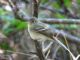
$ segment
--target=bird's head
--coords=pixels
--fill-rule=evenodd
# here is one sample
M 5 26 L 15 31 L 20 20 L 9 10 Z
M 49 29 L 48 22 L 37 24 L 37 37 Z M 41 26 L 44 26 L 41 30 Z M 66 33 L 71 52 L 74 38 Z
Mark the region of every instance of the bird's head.
M 32 18 L 28 21 L 28 22 L 32 24 L 32 23 L 36 23 L 37 21 L 38 20 L 34 17 Z

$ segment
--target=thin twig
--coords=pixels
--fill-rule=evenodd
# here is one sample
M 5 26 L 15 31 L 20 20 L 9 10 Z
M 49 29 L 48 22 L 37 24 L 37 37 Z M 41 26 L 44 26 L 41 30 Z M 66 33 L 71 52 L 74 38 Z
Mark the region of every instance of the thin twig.
M 2 50 L 4 51 L 12 53 L 24 55 L 29 56 L 30 56 L 32 55 L 28 53 L 24 53 L 16 51 L 6 50 Z

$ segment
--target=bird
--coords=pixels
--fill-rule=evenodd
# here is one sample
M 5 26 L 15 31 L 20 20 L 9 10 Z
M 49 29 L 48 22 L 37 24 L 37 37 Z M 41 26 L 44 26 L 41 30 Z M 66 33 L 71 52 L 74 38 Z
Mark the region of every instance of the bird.
M 52 40 L 52 39 L 34 30 L 43 31 L 44 31 L 48 29 L 49 27 L 49 25 L 41 22 L 41 21 L 36 20 L 38 19 L 32 18 L 28 23 L 28 31 L 32 39 L 35 40 L 41 41 Z

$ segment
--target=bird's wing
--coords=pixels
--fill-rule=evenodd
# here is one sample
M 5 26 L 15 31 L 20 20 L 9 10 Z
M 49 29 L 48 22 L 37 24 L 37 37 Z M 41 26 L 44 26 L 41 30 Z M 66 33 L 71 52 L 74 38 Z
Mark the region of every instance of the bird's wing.
M 39 31 L 43 31 L 48 29 L 49 27 L 50 26 L 46 24 L 41 22 L 38 22 L 35 27 L 34 29 Z

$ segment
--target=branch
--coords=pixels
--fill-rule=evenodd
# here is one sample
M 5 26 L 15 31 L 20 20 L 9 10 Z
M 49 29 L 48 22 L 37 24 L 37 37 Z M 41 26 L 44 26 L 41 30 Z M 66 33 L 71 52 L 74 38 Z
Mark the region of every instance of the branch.
M 65 4 L 64 0 L 58 0 L 58 3 L 62 8 L 64 10 L 64 14 L 68 16 L 69 17 L 77 19 L 78 19 L 80 18 L 73 13 L 75 12 L 71 12 Z
M 50 11 L 54 13 L 59 12 L 57 13 L 64 14 L 64 11 L 55 9 L 49 6 L 45 7 L 47 6 L 41 5 L 40 4 L 40 9 L 45 9 Z
M 38 18 L 38 20 L 44 23 L 51 24 L 75 24 L 80 25 L 80 19 L 61 19 L 49 18 Z M 19 13 L 18 17 L 21 18 L 19 19 L 26 22 L 31 20 L 33 18 L 26 15 L 22 15 L 22 17 Z M 2 20 L 5 18 L 0 18 L 0 24 L 2 24 L 6 22 Z M 21 13 L 22 13 L 22 12 L 21 11 Z
M 37 18 L 38 16 L 38 12 L 39 2 L 38 1 L 40 0 L 33 0 L 33 16 Z
M 17 1 L 15 0 L 11 1 L 13 0 L 8 0 L 8 2 L 10 6 L 12 9 L 14 15 L 16 19 L 19 19 L 24 20 L 19 17 L 19 12 L 20 10 L 18 6 L 17 5 Z
M 57 13 L 57 12 L 61 14 L 63 14 L 66 15 L 67 17 L 69 17 L 69 18 L 75 18 L 75 19 L 79 19 L 80 17 L 77 16 L 73 13 L 73 15 L 68 8 L 65 8 L 60 10 L 58 10 L 49 6 L 40 5 L 40 9 L 44 9 L 45 10 L 45 9 L 51 11 L 52 13 Z M 65 11 L 64 10 L 65 9 Z M 67 12 L 66 11 L 67 11 Z M 65 13 L 66 12 L 66 13 Z
M 37 57 L 38 56 L 40 60 L 45 60 L 45 58 L 43 54 L 41 45 L 40 44 L 37 40 L 34 40 L 36 48 L 37 53 Z
M 50 18 L 46 18 L 42 19 L 40 18 L 37 20 L 39 20 L 45 23 L 52 24 L 80 24 L 80 20 L 78 19 L 58 19 Z M 18 4 L 13 5 L 13 4 L 9 2 L 10 5 L 13 11 L 16 18 L 24 21 L 28 21 L 32 19 L 32 17 L 30 17 L 26 15 L 25 15 L 23 11 L 18 11 L 20 10 L 16 5 Z M 35 17 L 39 17 L 37 16 L 38 14 L 38 8 L 37 8 L 39 6 L 37 4 L 37 7 L 35 2 L 34 3 L 35 6 L 33 7 L 36 8 L 35 10 L 34 8 L 34 13 L 33 15 L 35 15 Z M 62 12 L 61 11 L 61 13 L 62 13 Z
M 80 24 L 80 19 L 60 19 L 48 18 L 40 18 L 37 20 L 41 20 L 39 21 L 50 24 Z

